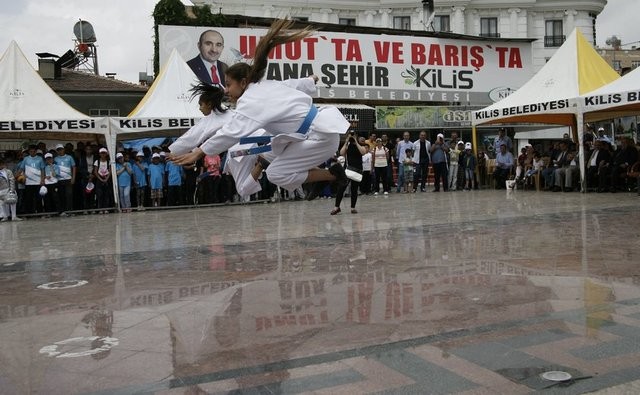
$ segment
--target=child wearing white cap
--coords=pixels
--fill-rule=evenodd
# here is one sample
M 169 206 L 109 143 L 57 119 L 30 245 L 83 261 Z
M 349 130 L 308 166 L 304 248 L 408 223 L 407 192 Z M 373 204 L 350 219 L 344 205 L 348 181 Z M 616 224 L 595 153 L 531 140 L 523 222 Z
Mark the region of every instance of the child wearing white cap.
M 60 209 L 60 203 L 58 197 L 58 178 L 60 173 L 59 166 L 54 161 L 53 155 L 49 152 L 44 155 L 45 161 L 44 176 L 44 182 L 47 189 L 47 194 L 43 197 L 45 212 L 49 213 L 53 213 Z
M 465 145 L 465 150 L 461 161 L 464 173 L 464 190 L 471 190 L 473 186 L 473 182 L 475 177 L 476 158 L 472 151 L 472 145 L 469 141 Z

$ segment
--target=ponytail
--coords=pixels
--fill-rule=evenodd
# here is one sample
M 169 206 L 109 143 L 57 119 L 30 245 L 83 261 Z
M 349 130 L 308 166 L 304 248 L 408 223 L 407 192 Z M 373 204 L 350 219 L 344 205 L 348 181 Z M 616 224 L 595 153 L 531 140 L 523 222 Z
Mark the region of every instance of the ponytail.
M 199 84 L 193 85 L 190 91 L 192 92 L 191 96 L 191 100 L 197 96 L 199 96 L 201 101 L 210 104 L 213 109 L 219 112 L 225 112 L 226 110 L 222 105 L 222 101 L 224 97 L 224 89 L 219 85 L 211 85 L 207 83 L 201 82 Z
M 281 44 L 298 41 L 311 35 L 313 31 L 309 26 L 301 30 L 285 33 L 282 31 L 290 29 L 293 25 L 294 21 L 286 19 L 280 19 L 274 21 L 265 36 L 261 38 L 257 45 L 254 56 L 254 60 L 249 73 L 247 83 L 255 82 L 259 82 L 265 75 L 268 62 L 268 56 L 272 49 Z

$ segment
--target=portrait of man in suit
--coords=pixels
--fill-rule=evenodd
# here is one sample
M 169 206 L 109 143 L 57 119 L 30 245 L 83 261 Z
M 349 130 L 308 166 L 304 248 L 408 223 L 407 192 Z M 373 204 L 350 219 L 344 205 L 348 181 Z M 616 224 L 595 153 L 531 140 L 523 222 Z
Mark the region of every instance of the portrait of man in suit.
M 219 58 L 224 48 L 224 39 L 221 34 L 217 31 L 209 29 L 204 31 L 200 36 L 197 46 L 198 46 L 199 54 L 187 62 L 191 69 L 201 81 L 211 84 L 219 84 L 225 87 L 225 73 L 228 67 L 226 63 L 220 61 Z

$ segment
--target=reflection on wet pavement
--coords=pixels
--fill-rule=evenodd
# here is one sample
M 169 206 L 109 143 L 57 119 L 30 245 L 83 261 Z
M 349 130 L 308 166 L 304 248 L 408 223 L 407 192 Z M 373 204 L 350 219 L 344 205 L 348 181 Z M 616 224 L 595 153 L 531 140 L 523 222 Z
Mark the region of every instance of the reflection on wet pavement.
M 601 390 L 640 379 L 640 274 L 639 201 L 635 195 L 527 194 L 484 191 L 463 193 L 401 195 L 360 200 L 358 215 L 328 216 L 332 201 L 296 202 L 39 220 L 2 224 L 0 266 L 0 393 L 133 393 L 191 394 L 239 392 L 254 393 L 525 393 L 550 387 L 565 394 Z M 558 384 L 540 379 L 540 373 L 551 369 L 569 372 L 578 380 Z

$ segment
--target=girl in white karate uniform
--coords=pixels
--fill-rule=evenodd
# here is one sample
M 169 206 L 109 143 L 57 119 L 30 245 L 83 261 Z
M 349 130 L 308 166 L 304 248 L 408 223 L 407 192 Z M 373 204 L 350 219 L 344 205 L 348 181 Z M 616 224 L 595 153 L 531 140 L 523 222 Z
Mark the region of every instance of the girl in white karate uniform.
M 223 126 L 231 120 L 233 111 L 222 106 L 222 101 L 224 94 L 223 87 L 201 83 L 192 89 L 194 97 L 199 95 L 199 107 L 205 117 L 181 136 L 169 147 L 172 158 L 185 155 L 200 146 L 218 132 Z M 252 171 L 258 175 L 262 172 L 262 165 L 256 167 L 257 160 L 254 155 L 231 157 L 232 152 L 254 148 L 257 144 L 237 144 L 230 148 L 224 166 L 232 176 L 236 184 L 236 190 L 241 197 L 245 197 L 261 191 L 261 183 L 252 175 Z M 315 93 L 315 80 L 313 76 L 308 78 L 287 80 L 282 83 L 293 88 L 310 95 Z M 272 151 L 259 154 L 267 163 L 275 159 L 275 155 Z M 256 137 L 269 135 L 263 128 L 251 133 L 249 137 Z
M 275 22 L 256 47 L 254 63 L 250 66 L 241 62 L 230 67 L 226 73 L 227 95 L 237 104 L 230 121 L 198 148 L 188 154 L 176 157 L 177 162 L 189 163 L 205 155 L 218 154 L 230 148 L 241 139 L 262 128 L 268 133 L 274 136 L 271 143 L 275 157 L 266 171 L 270 181 L 292 192 L 306 182 L 335 181 L 345 185 L 348 181 L 342 167 L 336 164 L 327 170 L 316 167 L 334 155 L 339 143 L 339 135 L 346 132 L 350 125 L 337 108 L 328 106 L 319 109 L 314 106 L 310 96 L 280 81 L 262 80 L 265 74 L 269 52 L 278 45 L 299 40 L 310 35 L 311 31 L 307 29 L 289 34 L 281 33 L 293 25 L 289 20 L 280 20 Z

